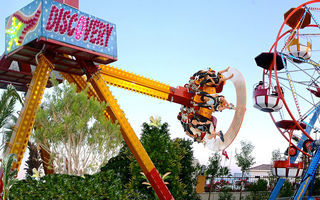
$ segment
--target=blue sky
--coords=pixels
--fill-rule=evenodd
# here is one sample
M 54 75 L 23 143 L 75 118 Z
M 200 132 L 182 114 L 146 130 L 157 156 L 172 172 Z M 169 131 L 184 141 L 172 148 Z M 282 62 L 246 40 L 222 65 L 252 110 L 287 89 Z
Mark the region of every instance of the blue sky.
M 229 154 L 234 155 L 234 149 L 239 148 L 240 140 L 250 140 L 255 147 L 254 155 L 258 164 L 270 163 L 272 150 L 279 148 L 284 151 L 287 145 L 276 129 L 269 116 L 253 108 L 252 97 L 253 85 L 262 78 L 262 70 L 255 65 L 254 57 L 264 51 L 268 51 L 275 40 L 278 31 L 283 21 L 283 14 L 292 7 L 298 6 L 305 1 L 291 0 L 284 0 L 280 1 L 272 0 L 235 0 L 225 1 L 203 0 L 196 1 L 182 0 L 171 1 L 167 0 L 157 1 L 140 0 L 136 1 L 121 0 L 117 1 L 89 0 L 91 1 L 80 0 L 80 10 L 116 24 L 117 28 L 118 61 L 112 64 L 118 67 L 168 84 L 175 87 L 184 85 L 192 74 L 200 69 L 213 68 L 218 71 L 229 66 L 236 68 L 243 73 L 247 86 L 247 111 L 243 125 L 235 141 L 227 150 Z M 162 121 L 169 123 L 172 137 L 186 137 L 179 123 L 176 119 L 180 106 L 172 103 L 166 102 L 115 88 L 111 88 L 113 92 L 137 134 L 140 133 L 142 123 L 149 120 L 150 115 L 161 116 Z M 31 2 L 31 0 L 16 0 L 8 1 L 0 0 L 1 5 L 0 10 L 0 50 L 4 52 L 4 21 L 6 17 Z M 194 144 L 195 155 L 204 165 L 210 153 L 200 145 Z M 226 130 L 231 120 L 230 113 L 218 121 L 218 129 Z M 231 99 L 234 94 L 232 85 L 227 83 L 226 88 L 223 94 Z M 234 168 L 234 160 L 224 162 Z

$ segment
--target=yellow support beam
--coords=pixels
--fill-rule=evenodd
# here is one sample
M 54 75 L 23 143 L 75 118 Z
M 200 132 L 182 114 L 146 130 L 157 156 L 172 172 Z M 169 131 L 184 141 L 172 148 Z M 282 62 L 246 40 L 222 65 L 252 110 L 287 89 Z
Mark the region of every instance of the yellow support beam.
M 37 66 L 28 89 L 28 91 L 25 98 L 26 100 L 18 119 L 11 138 L 6 154 L 16 154 L 18 160 L 13 164 L 12 168 L 19 170 L 28 141 L 34 124 L 36 111 L 39 108 L 47 82 L 49 78 L 50 74 L 54 67 L 52 64 L 44 55 L 40 54 L 38 58 L 39 63 Z
M 61 74 L 71 83 L 76 83 L 78 90 L 82 90 L 88 87 L 89 89 L 88 94 L 90 97 L 90 93 L 100 101 L 104 101 L 110 104 L 104 112 L 107 119 L 110 119 L 114 122 L 118 121 L 120 125 L 122 135 L 128 146 L 138 162 L 142 170 L 146 175 L 149 181 L 160 199 L 161 200 L 172 200 L 174 199 L 166 186 L 160 176 L 155 167 L 141 143 L 126 118 L 123 112 L 120 108 L 115 99 L 109 90 L 100 74 L 96 74 L 91 78 L 90 83 L 86 82 L 86 78 L 84 76 L 80 76 L 68 74 Z
M 88 82 L 86 80 L 85 76 L 74 75 L 65 73 L 64 72 L 60 72 L 61 75 L 70 83 L 74 83 L 77 87 L 77 92 L 79 92 L 83 90 L 87 87 L 88 87 L 88 96 L 91 97 L 93 96 L 94 97 L 98 98 L 98 96 L 92 87 L 90 83 L 89 85 Z
M 170 86 L 161 82 L 152 80 L 148 78 L 129 72 L 110 66 L 102 65 L 100 65 L 101 69 L 100 73 L 106 83 L 114 86 L 126 89 L 140 93 L 157 98 L 164 100 L 167 100 L 169 96 L 170 90 Z
M 135 157 L 139 164 L 145 174 L 149 173 L 155 167 L 144 148 L 140 142 L 134 131 L 125 116 L 123 112 L 117 103 L 117 102 L 111 93 L 100 74 L 96 74 L 91 78 L 90 82 L 93 87 L 101 100 L 110 103 L 106 111 L 110 114 L 112 113 L 120 125 L 121 126 L 121 130 L 123 137 L 131 151 Z

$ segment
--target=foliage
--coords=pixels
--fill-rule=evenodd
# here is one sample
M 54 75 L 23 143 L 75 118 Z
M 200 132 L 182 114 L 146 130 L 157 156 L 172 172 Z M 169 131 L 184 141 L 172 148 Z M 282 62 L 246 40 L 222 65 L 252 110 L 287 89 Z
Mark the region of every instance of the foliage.
M 5 123 L 7 123 L 10 119 L 14 110 L 14 107 L 17 100 L 22 104 L 22 100 L 21 100 L 20 96 L 16 90 L 12 85 L 8 85 L 6 90 L 2 93 L 2 95 L 0 99 L 0 127 L 3 127 Z
M 233 195 L 231 191 L 231 188 L 229 187 L 223 187 L 221 191 L 219 193 L 219 200 L 233 200 L 236 198 L 234 197 L 233 196 Z
M 22 180 L 12 187 L 10 194 L 10 199 L 21 200 L 46 199 L 47 200 L 53 199 L 58 200 L 70 199 L 71 200 L 82 199 L 99 200 L 140 199 L 144 199 L 139 193 L 135 193 L 126 188 L 124 188 L 119 178 L 116 178 L 114 173 L 111 171 L 105 171 L 92 175 L 76 176 L 72 175 L 62 174 L 53 174 L 47 175 L 43 177 L 38 181 L 29 177 L 25 180 Z
M 291 181 L 286 180 L 285 181 L 279 193 L 279 197 L 291 197 L 294 193 L 294 187 L 292 183 L 289 182 Z
M 9 199 L 8 196 L 10 194 L 9 191 L 11 192 L 11 187 L 18 181 L 15 178 L 17 174 L 17 170 L 16 169 L 12 171 L 11 169 L 12 167 L 13 162 L 17 161 L 14 154 L 10 154 L 8 157 L 4 158 L 2 163 L 3 175 L 2 179 L 3 189 L 2 198 L 5 200 Z
M 221 158 L 220 154 L 216 153 L 214 153 L 213 156 L 209 157 L 209 164 L 206 171 L 207 176 L 209 176 L 213 177 L 217 176 L 219 171 L 221 167 Z
M 96 99 L 87 97 L 87 89 L 77 94 L 75 85 L 70 85 L 65 82 L 60 86 L 54 85 L 53 92 L 46 96 L 46 101 L 42 104 L 36 116 L 35 129 L 33 136 L 38 144 L 40 144 L 51 151 L 53 158 L 53 162 L 54 170 L 59 173 L 66 173 L 75 175 L 79 175 L 87 173 L 94 173 L 99 169 L 101 165 L 106 163 L 114 154 L 117 150 L 122 139 L 118 125 L 112 124 L 110 120 L 106 120 L 103 111 L 107 105 L 99 102 Z
M 246 196 L 246 200 L 265 200 L 269 199 L 270 193 L 267 191 L 259 191 L 257 192 L 250 192 L 249 195 Z
M 269 195 L 269 191 L 268 193 L 267 190 L 268 181 L 263 179 L 259 179 L 257 182 L 253 183 L 251 183 L 248 187 L 248 191 L 250 191 L 250 193 L 246 198 L 246 199 L 251 200 L 257 200 L 268 199 Z
M 313 187 L 314 186 L 313 188 L 312 195 L 320 195 L 320 178 L 318 177 L 316 177 L 315 180 Z
M 28 175 L 32 176 L 33 174 L 33 169 L 34 169 L 38 170 L 41 164 L 42 164 L 40 156 L 36 145 L 29 141 L 28 140 L 29 157 L 27 161 L 26 160 L 27 168 L 25 168 L 25 169 Z
M 248 171 L 250 167 L 254 164 L 255 164 L 254 157 L 251 155 L 253 151 L 254 147 L 251 143 L 252 142 L 245 141 L 241 141 L 241 149 L 240 153 L 236 152 L 235 158 L 236 156 L 236 164 L 241 168 L 242 174 L 243 176 L 244 172 Z
M 268 184 L 267 180 L 261 179 L 260 178 L 257 182 L 253 183 L 252 182 L 248 188 L 248 191 L 256 192 L 261 191 L 265 191 L 267 190 L 267 186 Z
M 170 134 L 169 136 L 168 123 L 159 124 L 158 120 L 155 127 L 154 120 L 151 124 L 143 123 L 142 128 L 141 142 L 160 174 L 164 174 L 167 172 L 171 172 L 170 176 L 167 177 L 166 182 L 168 182 L 167 186 L 171 193 L 175 198 L 177 200 L 183 199 L 184 200 L 195 200 L 200 198 L 195 191 L 196 178 L 195 167 L 192 163 L 193 159 L 192 144 L 191 140 L 179 139 L 170 140 Z M 110 159 L 106 166 L 101 169 L 103 170 L 113 170 L 122 183 L 132 190 L 140 193 L 146 197 L 146 199 L 154 199 L 154 194 L 151 188 L 147 189 L 142 183 L 146 180 L 140 175 L 141 169 L 137 162 L 126 145 L 123 145 L 117 157 Z
M 7 88 L 2 94 L 0 98 L 0 130 L 2 129 L 3 132 L 2 137 L 2 147 L 4 147 L 4 151 L 5 151 L 7 142 L 9 142 L 12 134 L 12 130 L 9 129 L 15 124 L 11 124 L 16 121 L 16 117 L 13 114 L 15 106 L 17 101 L 19 101 L 22 106 L 22 101 L 20 97 L 20 96 L 16 90 L 12 85 L 8 85 Z
M 255 163 L 254 159 L 255 158 L 251 155 L 254 148 L 254 146 L 248 141 L 242 141 L 240 142 L 241 146 L 241 150 L 239 154 L 236 150 L 236 156 L 235 154 L 236 160 L 236 164 L 241 168 L 242 174 L 242 180 L 244 176 L 244 173 L 248 171 L 251 166 Z M 240 192 L 240 198 L 241 200 L 242 192 L 242 187 L 243 185 L 241 183 Z
M 205 187 L 205 191 L 208 192 L 210 191 L 210 187 L 212 186 L 212 191 L 219 192 L 223 191 L 226 188 L 231 188 L 231 183 L 228 181 L 226 181 L 222 179 L 222 180 L 217 181 L 213 182 L 211 183 L 213 184 L 207 184 Z
M 278 149 L 273 150 L 272 153 L 272 160 L 271 158 L 272 162 L 275 161 L 280 160 L 281 159 L 281 155 L 279 147 Z

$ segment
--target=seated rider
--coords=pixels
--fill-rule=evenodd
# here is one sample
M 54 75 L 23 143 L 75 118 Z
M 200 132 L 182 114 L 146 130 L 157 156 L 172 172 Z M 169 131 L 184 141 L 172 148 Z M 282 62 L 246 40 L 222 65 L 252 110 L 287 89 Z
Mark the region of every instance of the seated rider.
M 200 86 L 206 85 L 207 86 L 211 87 L 215 87 L 222 83 L 224 81 L 231 79 L 233 76 L 233 74 L 230 76 L 226 78 L 221 74 L 228 71 L 230 67 L 229 67 L 224 70 L 220 71 L 216 74 L 214 70 L 209 69 L 205 75 L 201 75 L 204 77 L 201 79 L 200 80 Z
M 224 138 L 222 132 L 220 131 L 217 133 L 216 130 L 216 118 L 214 117 L 213 116 L 211 120 L 207 120 L 206 118 L 199 116 L 194 116 L 196 117 L 192 118 L 191 123 L 190 123 L 186 126 L 185 133 L 189 136 L 195 139 L 193 140 L 199 142 L 204 142 L 204 136 L 205 138 L 206 134 L 209 134 L 207 138 L 209 139 L 216 138 L 217 134 L 218 135 L 223 142 L 224 142 Z
M 314 90 L 307 88 L 307 90 L 308 90 L 317 97 L 320 97 L 320 88 L 317 84 L 317 83 L 314 82 L 313 84 L 315 85 L 316 90 Z
M 201 92 L 201 100 L 206 103 L 198 103 L 193 105 L 201 107 L 206 107 L 213 110 L 214 111 L 221 111 L 228 108 L 229 109 L 234 109 L 234 105 L 233 104 L 229 104 L 225 98 L 223 97 L 225 96 L 214 94 L 209 94 L 205 92 Z

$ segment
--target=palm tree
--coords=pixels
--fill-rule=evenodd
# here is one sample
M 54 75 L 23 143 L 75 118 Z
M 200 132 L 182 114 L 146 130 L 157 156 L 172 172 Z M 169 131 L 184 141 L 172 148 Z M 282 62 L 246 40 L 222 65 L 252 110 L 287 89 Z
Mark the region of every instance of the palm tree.
M 23 105 L 22 100 L 16 89 L 12 85 L 8 85 L 6 90 L 3 92 L 1 97 L 0 98 L 0 130 L 2 129 L 6 129 L 5 134 L 2 134 L 3 136 L 2 140 L 2 144 L 6 144 L 10 139 L 11 133 L 7 131 L 8 129 L 9 128 L 3 126 L 7 124 L 11 121 L 11 122 L 16 120 L 16 118 L 13 114 L 14 110 L 14 107 L 18 99 L 18 101 Z
M 142 182 L 142 184 L 147 186 L 148 189 L 152 187 L 152 186 L 149 182 L 147 178 L 143 172 L 140 172 L 140 173 L 142 176 L 146 181 Z M 168 178 L 171 173 L 172 172 L 166 172 L 165 174 L 161 176 L 161 173 L 160 176 L 162 179 L 164 181 Z M 155 192 L 154 195 L 155 199 L 159 199 L 158 198 L 156 194 Z M 165 185 L 166 185 L 170 184 L 168 182 L 164 182 Z
M 3 191 L 2 196 L 3 200 L 5 200 L 9 199 L 9 191 L 12 185 L 13 186 L 17 181 L 17 179 L 15 178 L 17 174 L 17 170 L 16 169 L 12 171 L 11 168 L 12 168 L 12 164 L 15 160 L 15 156 L 14 154 L 10 154 L 6 159 L 5 157 L 2 163 L 3 175 L 2 179 L 3 185 Z

